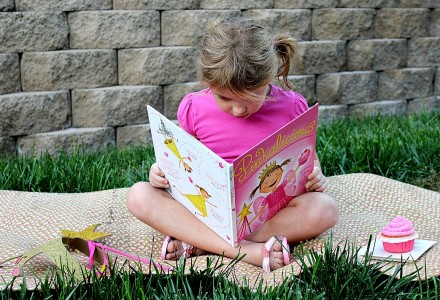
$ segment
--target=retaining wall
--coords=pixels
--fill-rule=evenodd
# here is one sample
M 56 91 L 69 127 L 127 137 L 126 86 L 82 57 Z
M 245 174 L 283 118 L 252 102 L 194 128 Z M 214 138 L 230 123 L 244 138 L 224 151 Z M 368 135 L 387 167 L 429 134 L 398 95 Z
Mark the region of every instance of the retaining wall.
M 179 101 L 187 92 L 199 89 L 196 71 L 196 45 L 210 21 L 233 16 L 245 16 L 255 18 L 276 33 L 288 33 L 298 40 L 297 62 L 291 69 L 289 78 L 298 90 L 312 103 L 320 102 L 320 118 L 325 121 L 353 114 L 406 114 L 426 109 L 431 110 L 440 106 L 440 1 L 434 0 L 213 0 L 0 0 L 0 152 L 23 154 L 32 149 L 54 153 L 59 150 L 71 151 L 74 143 L 82 143 L 88 148 L 98 150 L 110 145 L 122 146 L 144 144 L 149 138 L 149 128 L 145 105 L 152 105 L 174 120 Z

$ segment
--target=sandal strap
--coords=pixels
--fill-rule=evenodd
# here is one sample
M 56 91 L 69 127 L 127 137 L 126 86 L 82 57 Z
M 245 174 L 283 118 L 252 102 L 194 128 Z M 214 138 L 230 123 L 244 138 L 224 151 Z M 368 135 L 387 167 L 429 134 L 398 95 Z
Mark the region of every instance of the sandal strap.
M 271 271 L 270 266 L 270 253 L 273 246 L 275 242 L 277 242 L 281 243 L 282 248 L 283 262 L 285 266 L 290 264 L 290 252 L 289 245 L 288 245 L 286 237 L 281 236 L 277 237 L 273 236 L 264 244 L 263 249 L 263 260 L 262 267 L 265 272 L 268 273 Z
M 277 240 L 276 237 L 271 237 L 263 246 L 263 260 L 262 267 L 265 272 L 268 273 L 270 272 L 270 251 L 273 245 L 276 241 Z
M 190 245 L 183 242 L 181 242 L 184 250 L 184 253 L 181 255 L 185 258 L 187 258 L 191 257 L 191 255 L 193 251 L 194 247 Z

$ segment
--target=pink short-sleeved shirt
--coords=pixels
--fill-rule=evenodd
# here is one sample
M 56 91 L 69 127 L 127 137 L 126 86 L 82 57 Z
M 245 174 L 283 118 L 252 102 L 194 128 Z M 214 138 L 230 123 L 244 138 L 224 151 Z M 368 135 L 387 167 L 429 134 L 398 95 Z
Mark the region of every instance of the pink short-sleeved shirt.
M 266 137 L 308 109 L 307 103 L 304 97 L 300 94 L 293 91 L 283 89 L 272 84 L 269 98 L 257 112 L 246 118 L 237 118 L 229 114 L 222 111 L 217 105 L 210 89 L 206 89 L 186 95 L 180 103 L 177 114 L 178 122 L 183 129 L 195 137 L 214 152 L 227 161 L 231 162 L 236 158 Z

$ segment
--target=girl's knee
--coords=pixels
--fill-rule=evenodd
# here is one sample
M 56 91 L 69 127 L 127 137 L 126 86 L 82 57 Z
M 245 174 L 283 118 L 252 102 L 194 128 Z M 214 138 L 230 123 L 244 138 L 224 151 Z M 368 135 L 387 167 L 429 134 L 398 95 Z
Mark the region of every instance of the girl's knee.
M 133 185 L 128 191 L 126 199 L 126 205 L 128 210 L 134 215 L 145 205 L 148 198 L 147 195 L 148 195 L 148 191 L 151 187 L 151 185 L 147 182 L 138 182 Z
M 310 207 L 312 208 L 309 215 L 311 223 L 318 225 L 324 226 L 329 228 L 333 226 L 337 223 L 339 216 L 339 210 L 338 205 L 334 198 L 329 195 L 325 193 L 319 193 L 315 199 L 314 203 Z
M 328 194 L 324 193 L 321 193 L 321 199 L 322 197 L 321 204 L 321 217 L 331 226 L 335 225 L 337 222 L 339 218 L 339 207 L 336 201 L 333 197 Z

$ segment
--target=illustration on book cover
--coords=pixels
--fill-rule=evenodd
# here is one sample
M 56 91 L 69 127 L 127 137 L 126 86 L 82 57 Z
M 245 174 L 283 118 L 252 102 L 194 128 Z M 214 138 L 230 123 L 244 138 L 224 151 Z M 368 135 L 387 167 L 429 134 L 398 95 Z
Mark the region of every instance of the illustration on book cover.
M 307 176 L 311 171 L 314 165 L 310 164 L 305 168 L 302 168 L 298 175 L 298 170 L 307 162 L 312 155 L 312 149 L 306 148 L 301 154 L 297 160 L 289 158 L 280 163 L 276 160 L 271 161 L 264 166 L 259 174 L 257 185 L 250 193 L 248 198 L 241 204 L 237 200 L 237 205 L 241 205 L 240 210 L 237 216 L 237 237 L 240 241 L 263 224 L 270 219 L 283 208 L 297 195 L 304 191 L 296 190 L 304 185 L 307 180 Z M 296 167 L 293 166 L 296 162 Z

